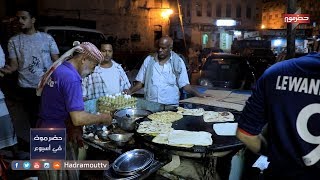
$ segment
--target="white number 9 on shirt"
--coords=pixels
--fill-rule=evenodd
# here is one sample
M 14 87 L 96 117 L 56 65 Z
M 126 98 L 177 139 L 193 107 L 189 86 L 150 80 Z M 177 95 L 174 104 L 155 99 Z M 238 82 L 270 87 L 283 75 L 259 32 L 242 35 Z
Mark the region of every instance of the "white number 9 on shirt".
M 318 146 L 306 155 L 302 157 L 303 160 L 306 166 L 310 166 L 315 164 L 316 163 L 320 160 L 320 136 L 315 136 L 310 133 L 307 126 L 308 121 L 311 116 L 315 114 L 320 113 L 320 104 L 310 104 L 302 109 L 299 114 L 297 118 L 296 127 L 297 125 L 297 131 L 301 138 L 305 141 L 312 144 L 318 144 Z

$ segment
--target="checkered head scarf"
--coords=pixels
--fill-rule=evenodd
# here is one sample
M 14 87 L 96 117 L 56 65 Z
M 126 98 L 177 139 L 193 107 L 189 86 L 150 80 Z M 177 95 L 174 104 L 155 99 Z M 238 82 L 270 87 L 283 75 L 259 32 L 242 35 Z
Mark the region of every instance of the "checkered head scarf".
M 36 96 L 41 96 L 42 91 L 44 87 L 51 75 L 57 67 L 61 65 L 64 61 L 71 59 L 74 52 L 76 52 L 87 55 L 87 56 L 93 60 L 96 60 L 99 64 L 103 61 L 104 57 L 96 46 L 89 42 L 84 42 L 79 45 L 74 47 L 62 55 L 58 60 L 54 62 L 44 75 L 42 77 L 38 85 L 36 94 L 38 95 Z

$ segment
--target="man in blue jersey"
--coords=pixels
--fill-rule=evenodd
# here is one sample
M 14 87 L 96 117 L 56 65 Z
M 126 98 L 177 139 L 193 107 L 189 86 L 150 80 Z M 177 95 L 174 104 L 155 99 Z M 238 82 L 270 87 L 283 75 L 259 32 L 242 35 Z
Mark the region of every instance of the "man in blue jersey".
M 265 71 L 265 72 L 258 81 L 252 95 L 248 100 L 238 123 L 237 136 L 241 141 L 245 143 L 250 150 L 256 153 L 268 156 L 270 175 L 274 179 L 306 179 L 311 180 L 320 178 L 320 86 L 320 54 L 313 53 L 306 56 L 277 63 Z M 268 132 L 266 138 L 265 142 L 260 133 L 267 123 Z

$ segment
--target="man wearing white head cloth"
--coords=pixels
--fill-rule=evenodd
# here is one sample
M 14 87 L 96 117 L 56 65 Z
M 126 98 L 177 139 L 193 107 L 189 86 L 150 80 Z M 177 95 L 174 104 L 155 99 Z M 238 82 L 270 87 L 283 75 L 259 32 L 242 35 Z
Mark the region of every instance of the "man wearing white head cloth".
M 90 74 L 99 63 L 103 60 L 103 56 L 99 50 L 92 44 L 88 42 L 85 42 L 68 51 L 55 62 L 42 78 L 37 89 L 37 94 L 41 96 L 41 103 L 38 123 L 37 126 L 41 128 L 65 128 L 65 123 L 69 118 L 74 126 L 80 126 L 100 123 L 111 124 L 112 120 L 110 114 L 103 114 L 97 115 L 88 113 L 84 111 L 84 103 L 82 97 L 81 79 Z
M 66 156 L 67 160 L 77 160 L 80 155 L 80 149 L 83 149 L 82 134 L 82 130 L 81 126 L 101 123 L 110 125 L 112 121 L 111 114 L 91 114 L 84 111 L 84 104 L 82 94 L 82 79 L 90 74 L 94 69 L 104 58 L 100 51 L 92 44 L 88 42 L 84 42 L 68 51 L 56 61 L 52 65 L 42 78 L 37 89 L 37 95 L 41 96 L 41 104 L 40 108 L 39 119 L 37 123 L 37 127 L 42 128 L 67 128 L 68 140 Z M 44 176 L 43 179 L 56 179 L 56 176 L 62 176 L 66 179 L 79 179 L 79 171 L 61 171 L 59 175 L 55 172 L 40 174 L 40 176 Z M 86 152 L 81 150 L 82 154 Z

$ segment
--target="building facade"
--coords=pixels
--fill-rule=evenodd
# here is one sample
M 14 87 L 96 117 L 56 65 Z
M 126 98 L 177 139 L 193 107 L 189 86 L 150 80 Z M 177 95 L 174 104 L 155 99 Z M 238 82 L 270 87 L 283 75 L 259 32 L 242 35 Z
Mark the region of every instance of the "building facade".
M 286 29 L 287 27 L 286 23 L 284 21 L 284 14 L 287 14 L 287 0 L 263 0 L 262 7 L 262 28 L 267 29 Z M 299 24 L 296 29 L 309 29 L 313 28 L 315 30 L 315 34 L 319 30 L 320 16 L 320 9 L 318 8 L 320 5 L 320 1 L 318 0 L 296 0 L 296 9 L 301 9 L 301 14 L 309 14 L 310 16 L 310 24 Z
M 185 39 L 187 46 L 199 46 L 203 48 L 209 48 L 214 47 L 219 48 L 225 51 L 230 51 L 232 42 L 234 38 L 241 39 L 246 31 L 251 31 L 259 28 L 261 21 L 261 0 L 178 0 L 178 4 L 171 5 L 177 9 L 180 7 L 180 14 L 177 15 L 171 18 L 172 25 L 171 34 L 177 39 Z M 220 23 L 217 24 L 217 20 L 222 20 L 222 24 Z M 182 21 L 178 18 L 182 16 Z M 223 21 L 225 20 L 234 20 L 232 21 Z
M 287 14 L 288 2 L 287 0 L 263 0 L 262 5 L 262 19 L 260 35 L 265 39 L 271 40 L 271 46 L 274 52 L 278 54 L 286 50 L 287 42 L 286 44 L 287 31 L 286 33 L 287 25 L 284 21 L 284 14 Z M 306 53 L 311 50 L 307 45 L 314 42 L 309 40 L 312 35 L 319 35 L 320 11 L 319 7 L 320 5 L 320 1 L 316 0 L 296 0 L 296 10 L 300 9 L 300 14 L 309 14 L 310 18 L 310 24 L 300 24 L 296 26 L 295 43 L 296 53 Z
M 153 50 L 156 39 L 164 35 L 169 33 L 169 21 L 168 17 L 160 16 L 170 8 L 167 0 L 110 0 L 106 1 L 102 0 L 57 0 L 53 1 L 49 0 L 42 0 L 38 2 L 38 9 L 41 16 L 52 17 L 58 17 L 66 19 L 83 20 L 91 21 L 95 23 L 97 29 L 101 31 L 109 37 L 111 37 L 115 42 L 115 49 L 126 51 L 135 50 Z

